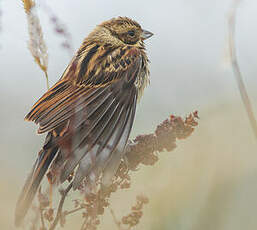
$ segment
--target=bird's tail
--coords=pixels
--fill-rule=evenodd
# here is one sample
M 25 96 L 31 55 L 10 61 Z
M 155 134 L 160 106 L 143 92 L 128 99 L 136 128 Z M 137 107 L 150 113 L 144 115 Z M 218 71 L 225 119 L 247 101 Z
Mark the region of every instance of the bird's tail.
M 38 189 L 41 182 L 44 176 L 56 154 L 58 149 L 57 147 L 51 147 L 53 148 L 43 149 L 39 152 L 39 155 L 33 167 L 31 172 L 28 176 L 26 180 L 23 188 L 17 202 L 15 213 L 15 224 L 17 227 L 20 226 L 25 216 L 29 209 Z

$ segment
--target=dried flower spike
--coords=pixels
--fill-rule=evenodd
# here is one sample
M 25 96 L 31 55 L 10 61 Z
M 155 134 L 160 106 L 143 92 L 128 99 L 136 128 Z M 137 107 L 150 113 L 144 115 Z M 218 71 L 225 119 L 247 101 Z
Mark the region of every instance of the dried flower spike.
M 29 39 L 28 46 L 31 53 L 34 59 L 34 60 L 40 68 L 44 73 L 46 78 L 47 88 L 49 88 L 48 73 L 47 74 L 48 66 L 48 57 L 47 48 L 45 42 L 43 38 L 43 34 L 39 19 L 36 13 L 35 4 L 36 3 L 32 0 L 22 0 L 23 2 L 25 11 L 27 15 L 28 28 L 29 34 Z

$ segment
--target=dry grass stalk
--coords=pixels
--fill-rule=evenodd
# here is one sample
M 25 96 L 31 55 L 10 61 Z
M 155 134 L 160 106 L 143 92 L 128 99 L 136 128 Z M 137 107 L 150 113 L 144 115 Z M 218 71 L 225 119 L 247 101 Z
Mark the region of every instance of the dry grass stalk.
M 61 36 L 63 40 L 61 43 L 61 47 L 67 51 L 70 57 L 71 56 L 74 54 L 74 51 L 72 43 L 72 37 L 68 30 L 66 25 L 63 23 L 62 23 L 60 19 L 53 10 L 46 2 L 47 1 L 41 1 L 40 4 L 41 8 L 45 11 L 49 18 L 51 23 L 53 26 L 54 31 L 57 35 Z
M 250 100 L 244 83 L 242 78 L 242 74 L 240 70 L 237 58 L 235 44 L 235 31 L 236 15 L 238 7 L 241 2 L 241 0 L 234 0 L 232 3 L 228 18 L 228 22 L 229 42 L 229 52 L 232 66 L 234 74 L 235 77 L 237 82 L 241 97 L 245 108 L 252 128 L 256 138 L 257 138 L 257 123 L 255 118 Z
M 48 76 L 47 72 L 48 66 L 48 58 L 47 47 L 43 38 L 43 34 L 39 19 L 36 13 L 35 8 L 35 2 L 32 0 L 22 0 L 23 2 L 25 11 L 27 15 L 28 28 L 29 34 L 29 39 L 28 46 L 31 53 L 35 61 L 44 73 L 46 78 L 47 84 L 47 88 L 49 88 Z

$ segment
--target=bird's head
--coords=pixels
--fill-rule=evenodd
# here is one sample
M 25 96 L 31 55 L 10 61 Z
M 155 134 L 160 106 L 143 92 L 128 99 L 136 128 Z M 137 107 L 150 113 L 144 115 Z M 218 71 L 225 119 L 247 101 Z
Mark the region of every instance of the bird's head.
M 150 38 L 154 34 L 150 32 L 142 29 L 140 25 L 135 21 L 129 18 L 125 17 L 117 17 L 119 18 L 114 18 L 104 22 L 97 26 L 93 32 L 88 36 L 87 40 L 92 40 L 99 43 L 103 45 L 108 44 L 112 46 L 116 46 L 133 45 L 137 46 L 141 44 L 143 40 Z

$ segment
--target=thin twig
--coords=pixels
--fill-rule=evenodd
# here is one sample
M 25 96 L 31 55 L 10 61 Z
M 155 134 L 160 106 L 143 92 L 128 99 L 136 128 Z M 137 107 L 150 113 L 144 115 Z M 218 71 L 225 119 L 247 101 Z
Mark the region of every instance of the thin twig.
M 44 219 L 43 212 L 43 208 L 40 208 L 40 216 L 42 227 L 43 230 L 46 230 Z
M 44 74 L 45 74 L 46 80 L 47 89 L 51 88 L 50 87 L 49 84 L 49 80 L 47 70 L 43 70 Z
M 121 226 L 121 222 L 119 221 L 118 220 L 112 208 L 109 208 L 111 214 L 113 218 L 114 222 L 119 230 L 122 230 Z
M 81 229 L 82 230 L 84 230 L 84 228 L 88 220 L 88 217 L 85 217 L 85 219 L 82 224 Z
M 75 209 L 74 209 L 70 211 L 65 212 L 65 216 L 69 215 L 78 211 L 84 209 L 84 207 L 80 207 Z
M 72 187 L 72 183 L 70 183 L 68 187 L 61 193 L 62 196 L 60 201 L 59 204 L 56 216 L 52 224 L 49 229 L 50 230 L 54 230 L 59 221 L 62 214 L 62 210 L 64 203 L 66 197 Z
M 238 86 L 241 96 L 244 105 L 252 128 L 256 138 L 257 138 L 257 123 L 255 118 L 254 115 L 252 107 L 245 85 L 243 81 L 241 72 L 238 63 L 236 54 L 235 41 L 235 30 L 236 16 L 236 12 L 241 1 L 242 0 L 236 0 L 234 1 L 233 1 L 231 9 L 229 14 L 228 21 L 229 42 L 229 49 L 232 67 Z

